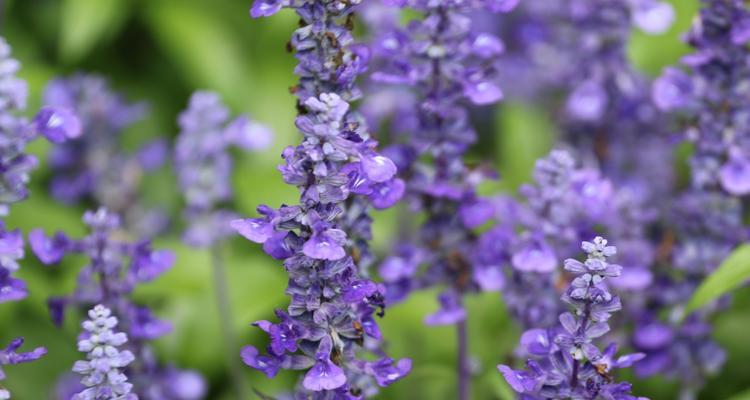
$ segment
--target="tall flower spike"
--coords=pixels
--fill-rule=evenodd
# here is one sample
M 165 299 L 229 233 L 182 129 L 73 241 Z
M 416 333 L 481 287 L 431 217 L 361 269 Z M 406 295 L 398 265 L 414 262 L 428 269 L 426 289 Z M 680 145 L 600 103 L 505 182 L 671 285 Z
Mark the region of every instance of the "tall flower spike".
M 72 370 L 84 376 L 81 381 L 87 388 L 73 396 L 71 400 L 137 400 L 138 396 L 132 393 L 132 385 L 123 371 L 134 359 L 134 355 L 128 350 L 119 350 L 127 341 L 127 334 L 115 331 L 118 321 L 108 308 L 99 304 L 88 312 L 89 319 L 81 323 L 84 331 L 78 343 L 78 351 L 86 353 L 86 361 L 76 361 Z
M 0 36 L 0 217 L 7 216 L 12 204 L 26 199 L 29 194 L 27 186 L 30 172 L 38 164 L 35 157 L 25 153 L 25 146 L 40 135 L 44 135 L 49 141 L 56 143 L 80 136 L 80 121 L 68 108 L 54 107 L 43 107 L 31 123 L 20 115 L 26 110 L 27 88 L 26 82 L 16 77 L 21 64 L 11 57 L 11 49 L 5 39 Z M 24 242 L 20 230 L 7 231 L 4 221 L 0 218 L 0 303 L 24 299 L 27 295 L 26 283 L 12 275 L 19 267 L 19 261 L 24 255 Z M 4 380 L 3 366 L 36 360 L 46 353 L 45 349 L 40 347 L 28 353 L 16 353 L 23 342 L 23 338 L 16 338 L 4 349 L 0 350 L 0 381 Z M 10 398 L 10 392 L 0 385 L 0 399 Z
M 685 138 L 695 143 L 695 152 L 691 158 L 692 178 L 694 188 L 710 190 L 718 186 L 731 195 L 738 196 L 750 194 L 750 142 L 746 133 L 750 128 L 744 113 L 750 106 L 747 85 L 750 80 L 750 69 L 746 61 L 750 51 L 747 47 L 750 37 L 749 31 L 750 11 L 744 0 L 702 0 L 702 9 L 687 37 L 687 41 L 696 51 L 682 59 L 683 65 L 692 71 L 691 75 L 673 67 L 666 69 L 653 86 L 654 101 L 666 111 L 684 111 L 696 121 L 685 131 Z
M 219 208 L 231 200 L 232 194 L 230 178 L 233 163 L 228 148 L 233 145 L 251 151 L 259 151 L 268 147 L 272 139 L 272 134 L 269 128 L 242 115 L 230 121 L 229 112 L 216 93 L 203 91 L 193 93 L 188 107 L 179 117 L 180 132 L 175 147 L 174 166 L 186 203 L 184 216 L 189 225 L 182 238 L 189 246 L 208 247 L 233 233 L 229 223 L 237 217 L 234 212 Z
M 514 213 L 516 218 L 505 221 L 507 231 L 520 232 L 506 241 L 510 254 L 507 284 L 503 292 L 503 298 L 511 313 L 523 328 L 547 328 L 556 325 L 561 306 L 558 300 L 560 275 L 559 266 L 562 260 L 577 253 L 577 249 L 570 245 L 589 237 L 596 226 L 608 225 L 609 216 L 613 213 L 610 204 L 615 193 L 610 182 L 602 177 L 596 169 L 579 167 L 571 154 L 564 150 L 553 150 L 548 156 L 537 160 L 533 174 L 534 184 L 524 184 L 519 191 L 526 202 L 516 204 Z M 490 248 L 497 245 L 492 242 L 485 244 Z
M 44 264 L 57 264 L 67 254 L 79 254 L 87 257 L 89 262 L 78 274 L 77 285 L 73 293 L 66 296 L 49 298 L 48 305 L 53 322 L 57 325 L 62 324 L 66 309 L 72 307 L 87 309 L 93 304 L 99 304 L 109 309 L 122 323 L 131 342 L 126 346 L 137 358 L 132 367 L 126 371 L 134 387 L 134 392 L 144 399 L 157 398 L 168 400 L 190 400 L 202 398 L 206 387 L 200 382 L 192 387 L 193 393 L 180 392 L 180 377 L 189 374 L 161 364 L 154 356 L 148 342 L 168 334 L 172 328 L 170 323 L 157 319 L 148 308 L 132 302 L 131 296 L 136 285 L 152 281 L 171 268 L 175 257 L 169 250 L 152 250 L 149 239 L 133 243 L 118 239 L 121 235 L 119 217 L 103 208 L 96 210 L 84 213 L 83 221 L 90 229 L 90 234 L 82 239 L 72 239 L 60 231 L 48 238 L 41 229 L 30 232 L 29 239 L 32 250 Z
M 414 212 L 424 211 L 426 219 L 415 238 L 402 237 L 396 251 L 381 264 L 381 274 L 388 284 L 388 302 L 400 301 L 413 290 L 431 286 L 447 287 L 439 297 L 441 308 L 424 320 L 429 324 L 455 324 L 458 330 L 459 374 L 459 399 L 468 399 L 470 375 L 466 339 L 466 313 L 463 307 L 463 295 L 481 290 L 496 291 L 503 285 L 501 265 L 477 253 L 478 234 L 474 230 L 495 216 L 494 205 L 487 199 L 479 196 L 474 189 L 484 180 L 494 178 L 494 173 L 482 168 L 472 169 L 466 166 L 463 158 L 477 136 L 469 120 L 469 105 L 484 106 L 499 102 L 503 95 L 494 80 L 497 60 L 505 45 L 492 34 L 477 31 L 471 22 L 471 14 L 483 12 L 508 12 L 516 5 L 517 1 L 479 1 L 465 2 L 406 0 L 391 3 L 420 13 L 422 18 L 413 19 L 404 27 L 386 19 L 383 31 L 376 32 L 373 47 L 373 81 L 408 92 L 406 96 L 399 96 L 393 143 L 385 152 L 396 162 L 401 177 L 407 181 L 407 196 Z M 380 107 L 376 102 L 368 106 Z
M 643 358 L 643 354 L 632 354 L 615 358 L 616 344 L 610 344 L 603 352 L 594 344 L 595 340 L 608 332 L 610 328 L 607 322 L 612 313 L 621 309 L 620 299 L 608 291 L 606 280 L 620 276 L 621 270 L 619 265 L 609 263 L 608 258 L 616 254 L 616 248 L 608 245 L 607 240 L 597 236 L 592 242 L 582 242 L 582 249 L 588 254 L 584 263 L 574 259 L 567 259 L 564 264 L 566 270 L 574 275 L 574 279 L 563 295 L 562 300 L 573 308 L 574 313 L 564 311 L 559 317 L 560 325 L 549 329 L 531 329 L 522 334 L 521 343 L 530 357 L 527 363 L 527 370 L 515 370 L 505 365 L 497 366 L 510 386 L 525 399 L 598 399 L 637 400 L 630 394 L 631 384 L 624 382 L 616 383 L 611 375 L 614 370 L 628 367 Z
M 264 205 L 257 208 L 262 218 L 235 220 L 231 226 L 249 240 L 260 243 L 269 255 L 282 261 L 290 279 L 286 292 L 292 299 L 287 311 L 277 310 L 278 323 L 258 320 L 255 325 L 267 333 L 271 341 L 266 356 L 250 345 L 241 350 L 243 362 L 273 378 L 281 368 L 306 371 L 297 389 L 297 396 L 313 399 L 345 398 L 350 399 L 372 396 L 378 386 L 387 386 L 408 373 L 411 366 L 410 360 L 393 361 L 379 349 L 382 338 L 374 316 L 382 314 L 384 288 L 363 277 L 369 259 L 367 241 L 371 238 L 369 207 L 386 208 L 398 201 L 404 189 L 403 182 L 394 178 L 396 167 L 392 161 L 377 152 L 377 143 L 370 137 L 363 119 L 350 106 L 349 101 L 356 100 L 360 93 L 355 84 L 356 77 L 364 71 L 369 53 L 364 47 L 354 44 L 351 31 L 352 13 L 360 1 L 344 2 L 338 0 L 288 1 L 255 0 L 251 10 L 252 17 L 270 16 L 284 7 L 294 9 L 301 19 L 290 43 L 299 62 L 295 70 L 301 81 L 291 90 L 298 98 L 298 116 L 295 123 L 303 136 L 301 145 L 286 148 L 282 154 L 285 164 L 279 167 L 285 182 L 299 188 L 300 204 L 274 209 Z M 371 350 L 379 359 L 372 361 L 360 353 Z
M 655 102 L 663 111 L 675 111 L 685 122 L 684 139 L 693 143 L 694 149 L 690 159 L 691 186 L 676 199 L 673 220 L 675 234 L 671 254 L 671 268 L 660 271 L 654 290 L 647 293 L 646 302 L 654 311 L 641 315 L 633 335 L 633 346 L 647 354 L 646 359 L 634 369 L 640 376 L 663 374 L 681 380 L 682 398 L 693 398 L 705 382 L 707 376 L 716 373 L 725 361 L 727 355 L 711 337 L 711 326 L 707 321 L 715 307 L 684 316 L 682 311 L 698 285 L 725 259 L 736 246 L 747 240 L 748 235 L 743 216 L 746 212 L 742 197 L 750 193 L 747 156 L 750 151 L 747 113 L 750 70 L 747 64 L 750 12 L 746 1 L 738 0 L 702 0 L 699 14 L 686 38 L 695 51 L 682 59 L 684 69 L 673 67 L 666 69 L 653 85 L 652 95 Z M 660 320 L 657 315 L 669 315 L 669 320 Z
M 89 206 L 102 206 L 122 216 L 124 224 L 131 233 L 152 237 L 166 228 L 168 221 L 165 213 L 146 204 L 140 196 L 140 184 L 144 175 L 159 168 L 167 158 L 167 143 L 162 139 L 156 139 L 143 145 L 134 153 L 126 151 L 120 141 L 124 132 L 131 126 L 144 118 L 147 107 L 142 103 L 128 103 L 121 94 L 114 91 L 105 78 L 97 75 L 77 74 L 67 78 L 58 78 L 49 83 L 44 94 L 44 99 L 48 104 L 74 110 L 81 120 L 81 135 L 77 139 L 54 145 L 49 158 L 53 175 L 50 185 L 50 191 L 57 200 L 70 204 L 83 204 Z
M 230 146 L 237 146 L 249 151 L 259 151 L 269 146 L 273 136 L 269 128 L 242 115 L 230 121 L 228 109 L 222 104 L 218 94 L 200 90 L 192 95 L 187 109 L 180 114 L 178 121 L 181 129 L 174 151 L 174 167 L 185 198 L 184 218 L 188 225 L 183 234 L 183 241 L 190 246 L 209 248 L 212 254 L 213 279 L 226 355 L 226 363 L 234 382 L 238 397 L 244 398 L 242 379 L 231 318 L 232 314 L 221 251 L 222 241 L 235 232 L 230 225 L 231 221 L 238 218 L 235 212 L 223 207 L 232 200 L 231 177 L 233 161 L 229 151 Z

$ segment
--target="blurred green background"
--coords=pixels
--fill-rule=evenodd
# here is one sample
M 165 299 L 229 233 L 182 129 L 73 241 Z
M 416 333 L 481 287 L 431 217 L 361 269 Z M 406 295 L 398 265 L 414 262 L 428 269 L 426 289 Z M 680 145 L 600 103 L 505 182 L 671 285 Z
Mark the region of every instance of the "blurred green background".
M 249 0 L 5 0 L 0 29 L 23 65 L 21 76 L 31 84 L 30 111 L 37 107 L 45 82 L 55 76 L 81 71 L 101 73 L 130 99 L 150 102 L 151 116 L 123 134 L 124 145 L 133 148 L 155 136 L 173 137 L 177 131 L 175 118 L 195 89 L 217 90 L 235 112 L 248 112 L 256 119 L 272 126 L 276 134 L 274 148 L 261 154 L 236 154 L 236 168 L 233 178 L 236 210 L 250 216 L 259 203 L 275 204 L 295 202 L 296 192 L 283 184 L 275 168 L 282 148 L 299 140 L 293 125 L 294 99 L 286 89 L 294 83 L 294 58 L 283 49 L 297 20 L 289 11 L 262 21 L 248 18 Z M 139 300 L 155 307 L 159 316 L 175 322 L 175 332 L 156 343 L 161 357 L 181 367 L 198 369 L 211 381 L 210 399 L 233 399 L 224 363 L 208 253 L 192 250 L 181 244 L 176 231 L 157 241 L 157 246 L 172 249 L 179 255 L 176 266 L 165 276 L 137 290 Z M 74 285 L 74 277 L 83 260 L 73 259 L 58 267 L 43 267 L 29 253 L 19 274 L 29 285 L 32 293 L 26 301 L 0 305 L 0 344 L 20 334 L 27 338 L 27 347 L 45 345 L 50 354 L 38 362 L 7 368 L 7 385 L 19 400 L 49 399 L 56 378 L 71 367 L 78 356 L 75 350 L 78 321 L 70 317 L 62 331 L 50 324 L 45 304 L 47 295 L 68 293 Z M 452 328 L 426 328 L 421 322 L 424 315 L 436 309 L 435 292 L 425 292 L 389 310 L 382 324 L 390 355 L 414 358 L 414 370 L 408 378 L 382 392 L 380 399 L 455 399 L 454 333 Z M 480 128 L 482 153 L 471 156 L 492 159 L 502 174 L 502 183 L 484 190 L 511 190 L 529 178 L 533 161 L 548 150 L 554 140 L 554 128 L 544 112 L 531 105 L 507 102 L 497 107 L 491 124 Z M 273 307 L 285 307 L 285 275 L 280 265 L 247 241 L 232 238 L 223 250 L 227 259 L 234 328 L 241 344 L 266 345 L 264 335 L 249 323 L 259 319 L 273 319 Z M 505 359 L 517 341 L 518 332 L 497 295 L 490 294 L 469 298 L 471 349 L 476 358 L 477 374 L 474 380 L 475 399 L 513 399 L 494 366 Z M 725 400 L 750 387 L 750 349 L 746 335 L 750 325 L 750 297 L 746 290 L 738 294 L 731 309 L 716 319 L 716 339 L 726 347 L 730 359 L 721 374 L 710 381 L 700 398 Z M 13 207 L 8 224 L 26 231 L 42 226 L 48 233 L 60 228 L 77 235 L 85 233 L 80 218 L 84 209 L 57 204 L 45 193 L 49 174 L 43 159 L 49 145 L 39 140 L 30 147 L 43 162 L 33 175 L 31 199 Z M 630 50 L 631 59 L 646 73 L 657 74 L 663 66 L 676 62 L 686 49 L 679 39 L 697 9 L 697 0 L 671 0 L 678 10 L 678 21 L 668 33 L 655 38 L 635 33 Z M 144 195 L 155 203 L 168 205 L 176 216 L 181 202 L 170 171 L 150 175 L 144 183 Z M 241 370 L 248 385 L 270 394 L 292 386 L 295 376 L 285 372 L 273 381 L 248 367 Z M 388 249 L 399 210 L 375 213 L 375 250 L 380 256 Z M 676 385 L 657 379 L 636 383 L 636 393 L 656 399 L 675 398 Z

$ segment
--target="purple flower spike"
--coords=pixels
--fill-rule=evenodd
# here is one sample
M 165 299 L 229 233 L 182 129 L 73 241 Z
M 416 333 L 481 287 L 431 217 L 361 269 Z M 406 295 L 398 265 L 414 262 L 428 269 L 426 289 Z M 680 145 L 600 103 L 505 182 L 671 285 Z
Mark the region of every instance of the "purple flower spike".
M 250 241 L 261 244 L 265 253 L 282 262 L 289 277 L 286 293 L 291 297 L 287 310 L 275 312 L 279 322 L 259 321 L 254 324 L 268 335 L 270 342 L 263 355 L 254 346 L 245 347 L 241 353 L 244 363 L 273 378 L 281 369 L 304 370 L 303 377 L 295 389 L 294 397 L 316 399 L 361 397 L 373 394 L 377 385 L 388 385 L 408 372 L 407 361 L 395 361 L 382 355 L 381 334 L 374 317 L 383 315 L 386 289 L 362 276 L 372 261 L 368 241 L 372 237 L 370 212 L 372 208 L 388 208 L 403 196 L 406 184 L 396 177 L 397 164 L 377 149 L 378 143 L 371 137 L 365 119 L 350 105 L 362 95 L 355 78 L 366 70 L 371 54 L 369 47 L 355 43 L 348 22 L 359 2 L 339 3 L 317 0 L 301 2 L 256 0 L 249 13 L 255 18 L 273 15 L 282 8 L 292 8 L 301 20 L 289 44 L 298 61 L 295 72 L 301 79 L 291 90 L 297 98 L 298 114 L 294 122 L 301 135 L 300 143 L 283 149 L 280 170 L 284 182 L 297 188 L 300 195 L 298 203 L 274 208 L 264 205 L 258 207 L 259 218 L 232 219 L 225 225 Z M 183 117 L 183 131 L 203 131 L 204 143 L 195 145 L 195 152 L 206 156 L 204 148 L 224 145 L 211 140 L 211 131 L 221 131 L 223 140 L 251 149 L 265 146 L 267 133 L 240 117 L 224 128 L 228 112 L 217 106 L 216 101 L 196 94 L 191 102 L 191 118 Z M 224 179 L 229 170 L 204 162 L 205 166 L 184 178 L 195 180 L 195 205 L 210 204 L 206 190 L 217 178 L 203 182 L 200 178 L 211 175 Z M 378 366 L 371 365 L 367 353 L 378 354 Z M 186 167 L 195 169 L 196 161 L 192 160 Z
M 183 213 L 188 226 L 183 235 L 183 241 L 190 246 L 202 248 L 209 247 L 234 233 L 237 216 L 233 211 L 222 209 L 220 205 L 232 199 L 231 174 L 233 161 L 229 151 L 231 144 L 252 151 L 262 150 L 271 144 L 272 136 L 268 128 L 243 115 L 229 122 L 230 113 L 216 92 L 198 91 L 191 96 L 187 109 L 180 114 L 178 121 L 181 129 L 174 151 L 174 165 L 178 178 L 178 182 L 184 194 L 186 204 Z
M 593 399 L 601 398 L 620 399 L 632 399 L 629 383 L 614 383 L 609 374 L 616 369 L 629 367 L 643 358 L 643 354 L 626 355 L 615 359 L 616 346 L 612 343 L 602 353 L 594 343 L 595 339 L 602 337 L 610 328 L 606 321 L 610 313 L 620 309 L 619 299 L 607 292 L 606 278 L 619 276 L 620 267 L 609 265 L 607 258 L 615 254 L 616 249 L 599 236 L 591 242 L 583 242 L 581 247 L 588 254 L 585 263 L 570 258 L 564 262 L 567 269 L 577 276 L 562 296 L 562 300 L 574 308 L 575 313 L 563 312 L 559 317 L 559 325 L 553 328 L 528 330 L 522 335 L 521 344 L 528 357 L 527 370 L 515 370 L 505 365 L 498 365 L 499 370 L 508 384 L 523 398 L 570 398 Z
M 69 204 L 97 204 L 122 216 L 127 230 L 135 234 L 151 237 L 167 228 L 168 218 L 159 209 L 146 204 L 140 193 L 142 177 L 148 172 L 163 165 L 166 157 L 164 142 L 157 139 L 147 143 L 135 152 L 126 151 L 122 145 L 121 137 L 128 127 L 142 119 L 147 112 L 144 104 L 127 102 L 122 95 L 112 89 L 106 79 L 96 75 L 75 74 L 69 77 L 56 79 L 50 82 L 44 92 L 44 99 L 50 106 L 43 109 L 35 119 L 36 129 L 47 136 L 55 144 L 49 156 L 50 169 L 54 172 L 49 188 L 56 199 Z
M 21 64 L 11 56 L 11 49 L 5 39 L 0 36 L 0 80 L 2 84 L 0 90 L 0 168 L 0 216 L 6 216 L 11 205 L 28 197 L 29 191 L 27 186 L 30 180 L 30 172 L 38 165 L 35 157 L 26 153 L 26 146 L 42 134 L 53 142 L 61 142 L 80 135 L 80 123 L 77 116 L 72 113 L 70 109 L 44 106 L 32 123 L 22 117 L 26 110 L 26 103 L 28 92 L 26 82 L 17 77 Z
M 76 363 L 73 370 L 87 376 L 82 379 L 83 386 L 75 390 L 80 394 L 76 398 L 85 399 L 118 394 L 123 399 L 148 398 L 147 394 L 168 400 L 180 400 L 172 386 L 173 380 L 184 372 L 173 367 L 161 365 L 152 354 L 153 350 L 147 342 L 168 334 L 172 329 L 171 323 L 156 318 L 149 308 L 136 304 L 131 297 L 136 285 L 151 281 L 169 269 L 174 262 L 174 254 L 169 251 L 152 249 L 150 242 L 146 240 L 133 243 L 122 241 L 120 217 L 102 208 L 95 211 L 87 211 L 82 218 L 90 230 L 89 235 L 81 239 L 70 238 L 59 232 L 50 239 L 40 230 L 33 230 L 30 235 L 31 246 L 35 253 L 45 264 L 58 264 L 65 255 L 78 254 L 89 259 L 79 273 L 75 290 L 66 296 L 49 298 L 48 303 L 51 319 L 55 325 L 61 326 L 67 309 L 73 307 L 88 309 L 91 320 L 84 322 L 83 327 L 87 334 L 81 336 L 79 350 L 89 353 L 87 360 Z M 127 352 L 117 353 L 114 348 L 103 353 L 101 349 L 108 346 L 116 347 L 125 343 L 126 336 L 134 340 L 128 344 Z M 139 356 L 138 367 L 125 369 L 132 384 L 128 383 L 122 370 L 133 358 L 135 353 Z M 204 396 L 205 386 L 194 385 L 190 399 L 198 400 Z M 112 333 L 118 320 L 125 321 L 126 333 Z M 90 310 L 92 303 L 98 304 Z

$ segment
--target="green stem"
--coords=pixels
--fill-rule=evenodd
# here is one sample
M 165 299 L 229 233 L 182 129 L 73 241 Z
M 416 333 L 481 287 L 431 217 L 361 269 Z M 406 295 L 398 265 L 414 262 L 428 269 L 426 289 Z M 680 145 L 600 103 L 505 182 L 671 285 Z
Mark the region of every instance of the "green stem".
M 218 308 L 218 312 L 220 323 L 220 328 L 224 343 L 224 350 L 226 366 L 229 371 L 235 393 L 238 399 L 243 400 L 247 398 L 245 388 L 244 381 L 242 377 L 239 360 L 239 351 L 237 348 L 237 341 L 232 326 L 232 317 L 230 300 L 228 294 L 228 287 L 226 273 L 221 250 L 221 244 L 216 244 L 211 247 L 212 268 L 214 291 Z

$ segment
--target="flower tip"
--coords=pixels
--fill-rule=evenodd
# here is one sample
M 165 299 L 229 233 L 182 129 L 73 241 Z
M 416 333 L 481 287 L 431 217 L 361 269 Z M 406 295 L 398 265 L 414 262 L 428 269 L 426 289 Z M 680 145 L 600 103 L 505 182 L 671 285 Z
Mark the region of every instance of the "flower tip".
M 283 4 L 281 0 L 255 0 L 251 9 L 250 10 L 250 17 L 255 18 L 267 17 L 276 13 L 282 8 Z
M 230 227 L 242 236 L 251 241 L 257 243 L 265 243 L 269 237 L 268 230 L 270 226 L 257 219 L 235 219 L 230 222 Z
M 70 139 L 78 138 L 82 133 L 82 126 L 78 117 L 70 110 L 66 108 L 46 106 L 44 106 L 35 117 L 33 121 L 33 126 L 36 132 L 43 134 L 50 142 L 58 144 Z

